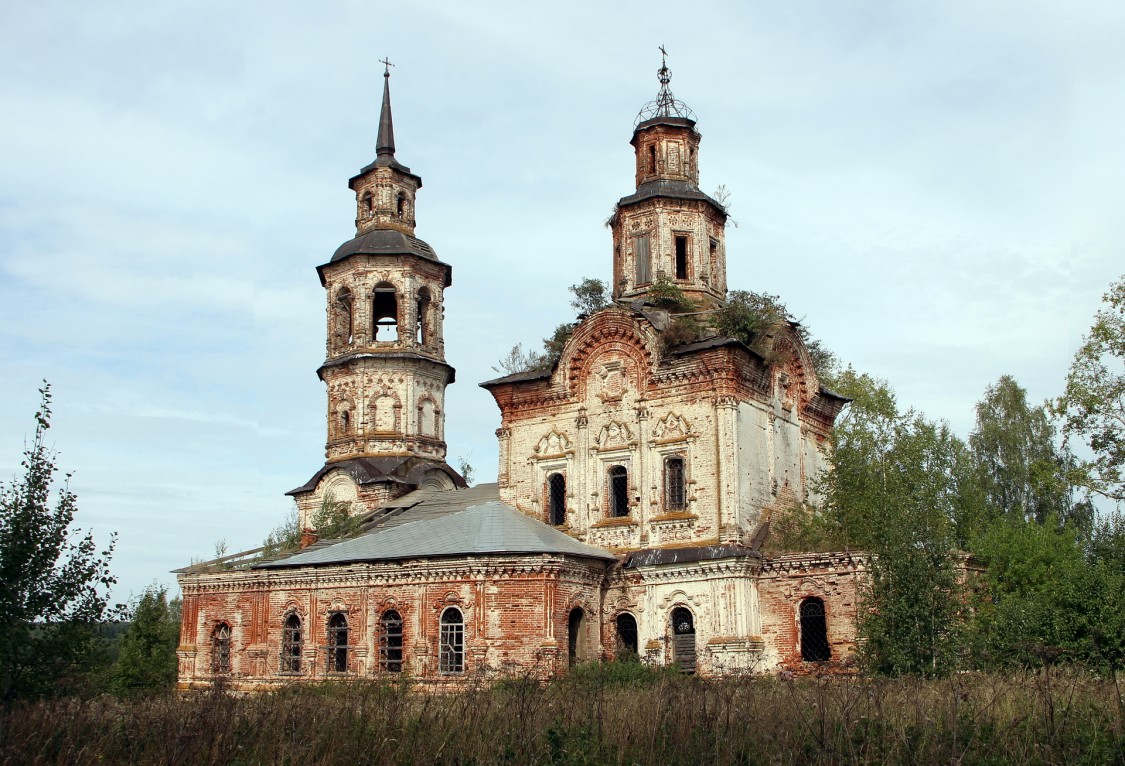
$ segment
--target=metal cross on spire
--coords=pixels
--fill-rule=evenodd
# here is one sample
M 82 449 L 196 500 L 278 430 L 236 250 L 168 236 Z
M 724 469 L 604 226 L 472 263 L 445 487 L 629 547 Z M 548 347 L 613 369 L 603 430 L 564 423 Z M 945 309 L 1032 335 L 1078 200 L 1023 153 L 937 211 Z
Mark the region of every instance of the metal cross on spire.
M 384 78 L 389 78 L 389 67 L 395 65 L 389 61 L 389 57 L 379 61 L 379 63 L 383 63 L 385 66 Z
M 691 109 L 675 98 L 669 87 L 671 72 L 666 65 L 667 51 L 664 45 L 659 45 L 658 49 L 662 56 L 662 64 L 657 74 L 661 86 L 656 99 L 645 105 L 638 115 L 635 125 L 645 120 L 660 117 L 679 117 L 694 120 L 695 116 Z

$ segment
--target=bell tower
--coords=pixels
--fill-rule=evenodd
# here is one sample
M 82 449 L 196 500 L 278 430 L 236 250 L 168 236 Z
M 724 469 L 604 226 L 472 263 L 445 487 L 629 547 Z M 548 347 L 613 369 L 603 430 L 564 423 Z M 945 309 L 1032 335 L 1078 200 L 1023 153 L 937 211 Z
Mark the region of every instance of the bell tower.
M 326 385 L 328 402 L 326 456 L 329 464 L 360 458 L 412 457 L 444 464 L 447 449 L 444 437 L 444 391 L 454 380 L 454 370 L 445 362 L 443 334 L 443 291 L 451 285 L 451 267 L 440 261 L 429 244 L 415 237 L 415 199 L 423 181 L 396 158 L 389 86 L 390 62 L 385 60 L 384 84 L 375 159 L 348 182 L 356 197 L 356 236 L 338 248 L 328 263 L 317 268 L 327 298 L 327 332 L 326 359 L 317 372 Z
M 670 91 L 671 74 L 664 57 L 657 75 L 661 86 L 656 99 L 644 106 L 637 118 L 630 144 L 635 148 L 636 192 L 620 200 L 610 221 L 614 247 L 613 297 L 617 299 L 643 298 L 656 281 L 665 279 L 680 287 L 688 297 L 705 307 L 714 307 L 726 301 L 725 228 L 727 213 L 723 205 L 698 189 L 699 134 L 694 113 Z

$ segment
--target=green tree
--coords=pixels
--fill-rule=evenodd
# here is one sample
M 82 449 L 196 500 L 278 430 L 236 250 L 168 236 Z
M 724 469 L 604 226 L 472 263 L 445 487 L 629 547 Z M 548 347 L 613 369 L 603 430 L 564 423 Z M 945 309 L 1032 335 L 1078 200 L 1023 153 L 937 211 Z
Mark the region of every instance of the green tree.
M 808 328 L 794 319 L 780 297 L 772 294 L 738 290 L 729 291 L 725 305 L 716 312 L 712 320 L 718 333 L 740 340 L 768 359 L 772 353 L 769 343 L 770 331 L 779 324 L 793 323 L 810 356 L 815 371 L 825 384 L 831 384 L 838 367 L 838 359 L 817 339 L 813 338 Z
M 1103 295 L 1103 306 L 1095 315 L 1095 321 L 1073 360 L 1067 378 L 1064 394 L 1053 403 L 1053 411 L 1062 418 L 1064 438 L 1082 440 L 1092 452 L 1093 458 L 1077 460 L 1071 481 L 1089 491 L 1120 503 L 1125 500 L 1125 275 Z
M 55 453 L 44 444 L 50 424 L 50 386 L 43 385 L 34 438 L 24 452 L 23 474 L 0 486 L 0 699 L 6 702 L 18 696 L 34 696 L 56 693 L 83 676 L 98 648 L 98 626 L 109 614 L 108 589 L 117 581 L 108 569 L 116 538 L 99 552 L 92 534 L 70 529 L 77 510 L 77 499 L 68 487 L 69 474 L 52 494 L 56 472 Z
M 1073 506 L 1070 488 L 1066 480 L 1067 457 L 1056 445 L 1056 432 L 1044 407 L 1029 406 L 1025 390 L 1010 376 L 1005 375 L 986 389 L 983 399 L 976 405 L 976 425 L 969 437 L 969 444 L 980 471 L 980 481 L 993 514 L 1035 520 L 1042 524 L 1048 517 L 1067 518 Z
M 569 290 L 572 294 L 571 306 L 578 316 L 591 314 L 610 305 L 610 294 L 607 286 L 601 279 L 585 278 L 579 284 L 570 286 Z
M 150 585 L 135 604 L 130 625 L 122 638 L 119 652 L 110 680 L 110 688 L 119 695 L 129 695 L 151 690 L 170 689 L 176 682 L 178 667 L 176 652 L 180 631 L 180 612 L 178 599 L 168 602 L 166 587 L 159 585 Z

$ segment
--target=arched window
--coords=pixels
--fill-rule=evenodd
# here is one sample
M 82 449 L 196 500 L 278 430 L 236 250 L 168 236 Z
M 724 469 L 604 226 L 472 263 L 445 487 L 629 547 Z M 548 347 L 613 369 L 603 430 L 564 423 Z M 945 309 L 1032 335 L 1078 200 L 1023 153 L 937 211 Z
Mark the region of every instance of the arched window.
M 832 655 L 827 636 L 826 621 L 826 615 L 823 601 L 818 598 L 808 598 L 801 602 L 799 610 L 800 628 L 800 640 L 802 660 L 808 662 L 821 662 L 828 661 Z
M 552 473 L 548 479 L 548 490 L 549 524 L 560 527 L 566 523 L 566 480 L 564 475 L 560 473 Z
M 421 345 L 425 345 L 428 341 L 430 332 L 428 325 L 431 299 L 430 294 L 427 288 L 422 288 L 418 293 L 416 311 L 417 317 L 416 342 Z
M 617 637 L 618 655 L 627 654 L 639 655 L 638 626 L 635 618 L 631 613 L 624 612 L 619 614 L 615 621 Z
M 398 316 L 397 295 L 394 286 L 385 282 L 375 285 L 372 302 L 372 338 L 378 342 L 393 342 L 398 340 Z
M 571 667 L 587 660 L 586 629 L 585 611 L 580 607 L 576 607 L 570 611 L 568 618 L 568 660 Z
M 363 194 L 361 206 L 363 216 L 369 218 L 373 215 L 373 194 L 369 191 Z
M 439 670 L 443 673 L 464 673 L 464 624 L 461 612 L 456 608 L 450 607 L 442 613 L 440 621 L 439 648 Z
M 671 619 L 673 638 L 673 660 L 683 673 L 694 673 L 696 664 L 696 641 L 693 615 L 687 608 L 678 607 L 672 611 Z
M 394 610 L 388 610 L 380 618 L 378 629 L 379 662 L 381 671 L 397 673 L 402 671 L 403 659 L 403 621 L 399 613 Z
M 406 197 L 404 193 L 400 192 L 397 197 L 396 208 L 396 212 L 399 219 L 403 218 L 405 214 L 406 204 Z
M 629 513 L 628 471 L 624 466 L 617 465 L 610 468 L 608 473 L 609 493 L 609 512 L 611 517 L 626 517 Z
M 348 645 L 349 633 L 346 615 L 337 611 L 331 615 L 328 622 L 327 637 L 328 656 L 327 667 L 330 672 L 344 673 L 348 671 Z
M 353 312 L 353 300 L 351 291 L 345 287 L 337 292 L 333 304 L 332 336 L 337 347 L 354 343 Z
M 303 646 L 303 635 L 300 617 L 295 613 L 291 613 L 286 619 L 283 625 L 281 649 L 281 672 L 286 673 L 300 673 L 301 665 Z
M 684 459 L 678 456 L 666 458 L 664 467 L 665 471 L 664 477 L 665 481 L 665 497 L 666 511 L 680 511 L 686 509 L 686 501 Z
M 217 624 L 212 633 L 211 640 L 211 670 L 213 674 L 229 674 L 231 670 L 231 628 L 226 622 Z

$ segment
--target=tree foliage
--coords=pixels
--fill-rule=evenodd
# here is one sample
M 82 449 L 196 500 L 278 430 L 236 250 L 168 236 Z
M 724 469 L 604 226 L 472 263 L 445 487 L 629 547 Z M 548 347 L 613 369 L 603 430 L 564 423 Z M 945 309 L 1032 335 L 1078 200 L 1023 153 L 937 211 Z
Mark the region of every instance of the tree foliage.
M 1074 358 L 1067 377 L 1064 394 L 1053 403 L 1053 409 L 1062 419 L 1064 437 L 1082 440 L 1093 453 L 1093 457 L 1077 461 L 1072 481 L 1092 492 L 1120 503 L 1125 500 L 1125 275 L 1103 295 L 1103 307 L 1095 314 L 1094 323 Z
M 108 568 L 116 538 L 99 552 L 91 532 L 70 529 L 77 510 L 77 498 L 68 487 L 69 473 L 59 487 L 52 491 L 57 471 L 54 452 L 44 443 L 51 416 L 51 388 L 44 384 L 32 444 L 24 449 L 23 474 L 0 486 L 0 699 L 55 693 L 81 676 L 97 646 L 98 625 L 109 614 L 108 589 L 117 581 Z
M 587 277 L 576 285 L 571 285 L 568 290 L 573 294 L 570 304 L 578 316 L 589 315 L 610 305 L 610 294 L 607 285 L 601 280 Z
M 110 688 L 114 693 L 125 696 L 153 690 L 170 689 L 176 683 L 178 668 L 176 651 L 180 632 L 180 603 L 178 599 L 169 602 L 165 586 L 152 585 L 146 588 L 134 607 L 130 624 L 122 638 L 119 652 L 110 680 Z
M 717 332 L 741 341 L 767 359 L 772 359 L 772 331 L 780 325 L 792 323 L 810 355 L 814 369 L 823 382 L 830 385 L 838 367 L 838 361 L 833 353 L 820 341 L 812 337 L 811 333 L 805 325 L 795 320 L 780 297 L 772 294 L 738 290 L 729 291 L 725 305 L 716 312 L 712 320 Z

